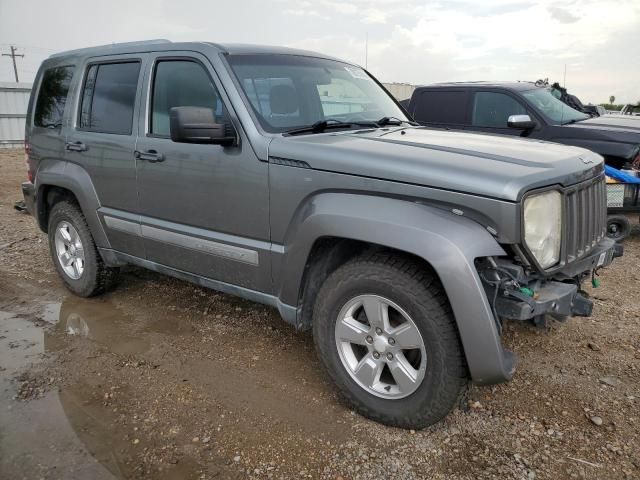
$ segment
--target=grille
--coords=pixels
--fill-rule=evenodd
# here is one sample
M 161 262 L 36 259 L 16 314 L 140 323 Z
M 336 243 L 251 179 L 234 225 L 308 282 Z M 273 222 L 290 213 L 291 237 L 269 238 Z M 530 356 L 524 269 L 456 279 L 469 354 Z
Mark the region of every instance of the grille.
M 606 187 L 604 176 L 565 190 L 565 232 L 566 244 L 564 257 L 567 264 L 578 259 L 589 253 L 591 249 L 603 239 L 606 233 L 607 202 Z

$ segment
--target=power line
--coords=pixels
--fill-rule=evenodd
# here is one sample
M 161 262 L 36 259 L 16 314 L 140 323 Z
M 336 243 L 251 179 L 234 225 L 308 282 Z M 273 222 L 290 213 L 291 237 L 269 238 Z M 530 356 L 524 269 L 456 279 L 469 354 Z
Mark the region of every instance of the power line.
M 24 54 L 17 54 L 16 51 L 17 50 L 15 46 L 12 45 L 10 46 L 11 52 L 10 54 L 2 54 L 2 56 L 6 56 L 12 58 L 14 72 L 16 84 L 17 83 L 19 82 L 18 72 L 16 62 L 16 57 L 20 57 L 24 58 Z
M 56 52 L 57 50 L 55 49 L 37 46 L 32 45 L 28 45 L 20 43 L 18 44 L 0 43 L 0 46 L 11 47 L 9 46 L 14 45 L 25 50 L 38 50 L 50 52 Z

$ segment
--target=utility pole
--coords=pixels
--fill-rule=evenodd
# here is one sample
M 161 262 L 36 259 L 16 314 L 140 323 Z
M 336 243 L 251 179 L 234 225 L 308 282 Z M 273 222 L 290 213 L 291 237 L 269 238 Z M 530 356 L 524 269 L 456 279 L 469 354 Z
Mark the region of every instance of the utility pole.
M 10 48 L 12 53 L 8 54 L 2 54 L 2 56 L 12 57 L 15 79 L 16 83 L 20 82 L 19 81 L 16 62 L 16 57 L 20 57 L 24 58 L 24 54 L 17 54 L 16 51 L 17 50 L 15 46 L 11 45 Z

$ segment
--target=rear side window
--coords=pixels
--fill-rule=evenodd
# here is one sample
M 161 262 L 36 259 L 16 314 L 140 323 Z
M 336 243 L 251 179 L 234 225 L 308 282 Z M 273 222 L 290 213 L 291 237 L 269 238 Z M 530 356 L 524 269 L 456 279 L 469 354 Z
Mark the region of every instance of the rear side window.
M 34 117 L 34 124 L 39 127 L 54 128 L 61 126 L 65 105 L 70 84 L 75 68 L 74 66 L 65 66 L 47 69 L 44 73 L 37 100 Z
M 151 112 L 151 124 L 150 133 L 159 136 L 170 136 L 170 129 L 169 112 L 171 108 L 188 106 L 209 108 L 213 110 L 217 121 L 227 116 L 217 90 L 204 68 L 198 62 L 186 60 L 164 60 L 157 63 L 154 77 Z
M 526 109 L 516 100 L 510 96 L 502 93 L 494 92 L 477 92 L 474 97 L 474 102 L 472 114 L 472 125 L 481 127 L 508 128 L 508 117 L 512 115 L 518 115 L 527 113 Z
M 82 99 L 80 121 L 80 129 L 104 133 L 130 135 L 132 131 L 133 117 L 140 67 L 140 62 L 127 62 L 123 63 L 94 64 L 89 67 L 82 94 Z
M 467 96 L 467 92 L 463 91 L 445 91 L 436 90 L 432 91 L 426 91 L 419 95 L 417 103 L 414 109 L 414 119 L 421 122 L 448 124 L 466 124 Z

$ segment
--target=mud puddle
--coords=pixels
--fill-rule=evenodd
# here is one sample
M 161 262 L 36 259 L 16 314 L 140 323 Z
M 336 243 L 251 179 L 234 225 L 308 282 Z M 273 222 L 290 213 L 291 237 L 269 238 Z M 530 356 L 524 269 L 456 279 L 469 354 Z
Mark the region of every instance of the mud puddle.
M 37 315 L 0 311 L 0 405 L 0 478 L 30 478 L 97 479 L 130 478 L 148 473 L 135 462 L 132 447 L 140 442 L 140 438 L 133 438 L 128 430 L 121 428 L 117 409 L 112 409 L 104 394 L 96 394 L 102 382 L 99 375 L 88 375 L 85 381 L 59 387 L 56 372 L 37 368 L 63 349 L 68 348 L 68 340 L 91 341 L 103 351 L 126 357 L 148 352 L 152 345 L 152 337 L 143 333 L 164 332 L 179 333 L 179 327 L 155 324 L 137 327 L 137 332 L 132 332 L 133 318 L 106 302 L 71 298 L 61 303 L 45 303 Z M 183 455 L 181 459 L 155 469 L 152 477 L 166 480 L 200 478 L 200 469 L 195 461 Z M 70 362 L 65 368 L 80 371 L 85 367 L 79 362 Z
M 64 410 L 60 396 L 54 391 L 45 392 L 43 386 L 34 386 L 33 399 L 29 402 L 18 401 L 18 392 L 22 386 L 29 388 L 18 376 L 28 365 L 42 361 L 45 354 L 45 332 L 36 322 L 11 312 L 0 311 L 0 417 L 0 471 L 4 478 L 56 478 L 83 479 L 87 478 L 104 479 L 114 478 L 107 469 L 94 459 L 78 438 Z
M 286 329 L 264 328 L 266 335 L 257 333 L 265 326 L 248 323 L 239 327 L 219 317 L 190 319 L 166 309 L 102 299 L 66 298 L 63 302 L 41 303 L 34 313 L 1 312 L 0 364 L 2 368 L 2 404 L 10 406 L 2 411 L 1 472 L 13 478 L 42 476 L 46 478 L 157 478 L 161 479 L 218 478 L 241 478 L 257 469 L 239 470 L 245 455 L 252 455 L 265 474 L 277 468 L 267 457 L 298 459 L 296 464 L 305 465 L 309 441 L 327 446 L 354 438 L 353 415 L 335 397 L 320 369 L 309 338 Z M 275 435 L 284 440 L 272 445 Z

